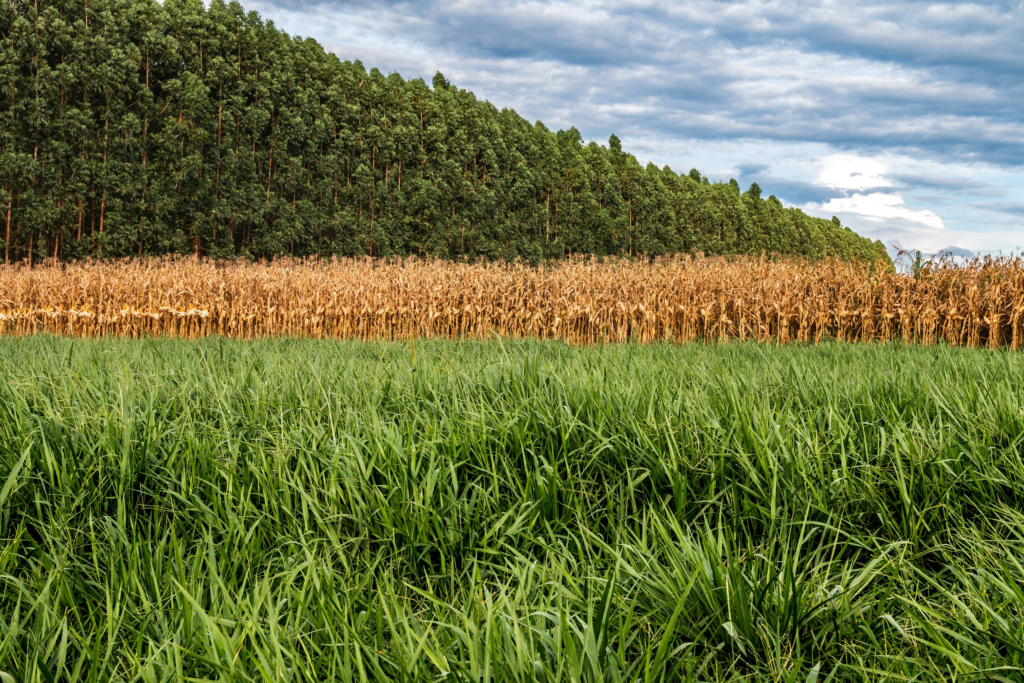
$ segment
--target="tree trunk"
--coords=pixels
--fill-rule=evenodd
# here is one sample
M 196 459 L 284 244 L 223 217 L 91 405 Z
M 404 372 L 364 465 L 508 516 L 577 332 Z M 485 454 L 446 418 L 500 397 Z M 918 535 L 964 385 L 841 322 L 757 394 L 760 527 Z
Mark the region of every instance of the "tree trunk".
M 12 206 L 13 201 L 9 198 L 6 216 L 5 239 L 5 265 L 10 263 L 10 253 L 9 246 L 10 248 L 11 230 Z

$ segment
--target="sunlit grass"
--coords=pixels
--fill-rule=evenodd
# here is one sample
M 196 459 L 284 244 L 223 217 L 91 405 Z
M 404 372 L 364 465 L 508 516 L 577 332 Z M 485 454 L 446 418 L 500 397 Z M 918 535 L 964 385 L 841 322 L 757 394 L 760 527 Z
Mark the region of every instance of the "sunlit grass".
M 0 340 L 0 670 L 18 680 L 196 680 L 609 680 L 1021 680 L 1024 663 L 1024 357 L 1013 353 L 883 345 L 770 346 L 755 344 L 574 348 L 543 342 L 416 342 L 414 365 L 409 344 L 299 341 L 94 341 L 33 337 Z

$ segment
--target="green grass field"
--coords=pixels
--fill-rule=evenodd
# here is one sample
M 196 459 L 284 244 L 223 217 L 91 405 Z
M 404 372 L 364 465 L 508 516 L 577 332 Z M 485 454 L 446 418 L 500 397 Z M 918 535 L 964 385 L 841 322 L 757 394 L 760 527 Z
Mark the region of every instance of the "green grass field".
M 82 341 L 40 337 L 0 340 L 0 666 L 3 682 L 143 680 L 301 681 L 636 681 L 669 680 L 862 681 L 1022 681 L 1024 656 L 1024 356 L 1005 352 L 861 345 L 614 346 L 579 350 L 551 342 L 416 343 L 414 364 L 409 344 L 296 341 Z

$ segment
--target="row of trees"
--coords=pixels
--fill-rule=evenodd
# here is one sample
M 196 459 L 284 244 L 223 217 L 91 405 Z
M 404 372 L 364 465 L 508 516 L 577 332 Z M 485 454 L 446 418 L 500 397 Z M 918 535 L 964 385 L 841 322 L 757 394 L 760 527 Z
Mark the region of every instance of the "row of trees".
M 751 188 L 743 193 L 736 183 L 710 183 L 695 170 L 684 176 L 650 164 L 644 167 L 612 137 L 607 146 L 584 142 L 576 129 L 554 132 L 453 86 L 439 73 L 431 85 L 340 60 L 313 40 L 292 38 L 234 2 L 183 0 L 0 0 L 0 235 L 5 262 L 29 259 L 186 253 L 218 257 L 328 254 L 389 256 L 413 254 L 535 260 L 570 254 L 758 253 L 764 251 L 850 258 L 884 258 L 884 249 L 832 221 L 813 218 Z

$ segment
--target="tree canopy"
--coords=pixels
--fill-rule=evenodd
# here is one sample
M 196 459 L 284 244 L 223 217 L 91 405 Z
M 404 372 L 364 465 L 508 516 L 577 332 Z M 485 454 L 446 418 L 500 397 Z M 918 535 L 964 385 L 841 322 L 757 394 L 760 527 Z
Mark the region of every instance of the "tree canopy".
M 576 253 L 657 255 L 701 251 L 708 254 L 777 252 L 811 257 L 886 258 L 884 248 L 831 221 L 783 206 L 774 196 L 764 200 L 756 184 L 744 193 L 736 182 L 712 183 L 695 169 L 684 175 L 650 164 L 643 166 L 612 136 L 607 146 L 585 141 L 576 128 L 556 132 L 458 89 L 438 72 L 430 85 L 339 59 L 313 40 L 290 36 L 235 2 L 184 0 L 9 0 L 0 4 L 0 228 L 4 261 L 192 253 L 220 258 L 325 255 L 424 255 L 540 260 Z

